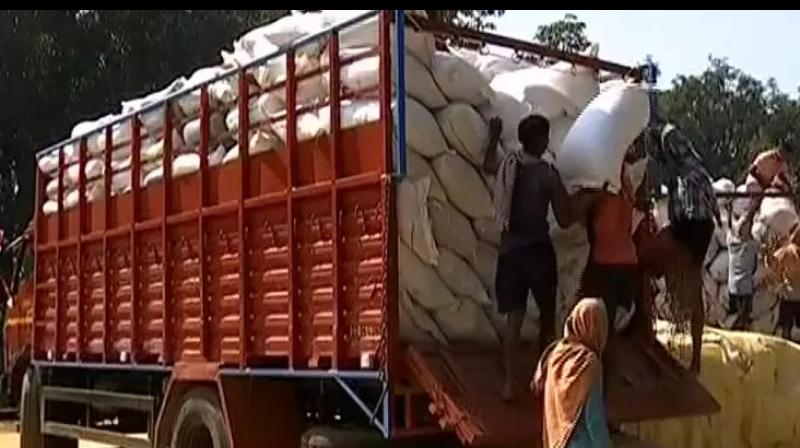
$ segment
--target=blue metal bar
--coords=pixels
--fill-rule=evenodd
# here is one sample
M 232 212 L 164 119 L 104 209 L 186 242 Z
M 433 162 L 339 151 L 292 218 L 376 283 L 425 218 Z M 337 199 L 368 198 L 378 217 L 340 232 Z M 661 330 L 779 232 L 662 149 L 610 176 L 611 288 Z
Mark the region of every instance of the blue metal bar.
M 258 58 L 242 66 L 238 66 L 223 72 L 215 77 L 200 83 L 187 86 L 171 94 L 159 101 L 118 117 L 114 120 L 99 127 L 61 142 L 51 145 L 36 153 L 37 159 L 61 146 L 76 142 L 83 138 L 97 133 L 104 128 L 121 123 L 137 114 L 143 114 L 164 106 L 166 102 L 183 96 L 198 88 L 206 86 L 234 75 L 240 70 L 246 70 L 287 53 L 288 48 L 299 48 L 326 37 L 333 31 L 338 31 L 377 15 L 381 10 L 371 10 L 300 39 L 287 46 L 269 54 Z
M 340 377 L 335 377 L 334 379 L 345 392 L 370 420 L 369 424 L 376 426 L 380 430 L 384 437 L 388 437 L 388 427 L 384 426 L 384 424 L 375 420 L 375 414 L 373 410 L 369 408 L 353 389 Z M 379 402 L 377 407 L 381 407 L 381 403 Z
M 396 100 L 395 115 L 394 119 L 396 132 L 396 173 L 398 177 L 402 179 L 406 176 L 407 169 L 406 164 L 407 153 L 406 142 L 406 108 L 405 97 L 406 93 L 405 80 L 405 14 L 404 10 L 395 10 L 395 41 L 396 49 L 395 53 L 397 60 L 395 65 L 396 69 L 395 75 L 396 83 Z
M 130 371 L 144 372 L 163 373 L 168 373 L 172 370 L 168 367 L 160 365 L 130 364 L 108 364 L 92 362 L 72 362 L 44 361 L 33 361 L 34 365 L 40 368 L 58 368 L 81 369 L 96 369 L 107 370 Z

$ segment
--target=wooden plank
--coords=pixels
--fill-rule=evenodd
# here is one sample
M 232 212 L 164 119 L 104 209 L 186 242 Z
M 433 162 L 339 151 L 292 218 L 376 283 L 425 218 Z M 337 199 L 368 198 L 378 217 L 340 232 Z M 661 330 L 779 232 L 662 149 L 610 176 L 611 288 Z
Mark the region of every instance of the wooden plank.
M 42 395 L 45 400 L 56 401 L 101 405 L 150 413 L 154 408 L 154 400 L 151 396 L 96 390 L 71 388 L 51 386 L 42 386 Z
M 152 448 L 152 444 L 150 440 L 136 437 L 120 433 L 75 425 L 52 422 L 45 422 L 43 429 L 44 434 L 78 440 L 87 440 L 122 448 Z

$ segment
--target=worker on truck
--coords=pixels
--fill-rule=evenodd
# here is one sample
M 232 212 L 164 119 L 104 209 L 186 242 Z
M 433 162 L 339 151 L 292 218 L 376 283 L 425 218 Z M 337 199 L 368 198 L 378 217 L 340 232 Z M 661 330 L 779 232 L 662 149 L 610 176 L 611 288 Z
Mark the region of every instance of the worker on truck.
M 483 169 L 496 176 L 493 199 L 495 216 L 501 231 L 501 240 L 495 282 L 498 312 L 505 315 L 507 320 L 503 336 L 503 348 L 506 371 L 502 394 L 504 399 L 511 400 L 516 394 L 514 387 L 515 370 L 514 350 L 518 343 L 527 305 L 528 293 L 532 293 L 538 305 L 540 329 L 537 356 L 555 337 L 557 278 L 556 256 L 550 237 L 547 215 L 551 204 L 557 222 L 562 228 L 573 224 L 587 207 L 592 196 L 583 194 L 570 198 L 558 173 L 552 165 L 541 159 L 548 147 L 550 127 L 548 120 L 542 116 L 532 115 L 521 120 L 518 126 L 518 137 L 523 149 L 509 153 L 498 164 L 497 147 L 503 125 L 499 118 L 490 119 L 490 137 L 486 148 Z
M 736 330 L 746 330 L 750 327 L 753 296 L 755 288 L 754 274 L 758 261 L 759 243 L 752 237 L 752 227 L 755 215 L 759 208 L 763 197 L 752 197 L 748 202 L 746 210 L 742 211 L 732 206 L 730 212 L 730 221 L 727 238 L 729 261 L 728 283 L 729 295 L 729 314 L 736 316 L 732 328 Z
M 788 162 L 791 151 L 791 147 L 786 142 L 781 142 L 776 148 L 771 150 L 762 152 L 757 155 L 750 167 L 748 174 L 748 190 L 763 191 L 769 188 L 776 188 L 782 191 L 786 192 L 791 190 L 791 183 L 789 177 L 789 167 Z
M 715 220 L 720 223 L 718 207 L 710 176 L 704 165 L 701 157 L 694 148 L 691 142 L 674 124 L 660 123 L 651 129 L 650 135 L 655 144 L 647 145 L 656 160 L 665 170 L 668 189 L 668 213 L 670 224 L 660 231 L 655 246 L 648 257 L 649 264 L 665 275 L 668 299 L 677 315 L 673 318 L 689 319 L 692 339 L 692 358 L 690 370 L 699 374 L 703 330 L 705 315 L 702 297 L 702 268 L 704 259 L 715 228 Z

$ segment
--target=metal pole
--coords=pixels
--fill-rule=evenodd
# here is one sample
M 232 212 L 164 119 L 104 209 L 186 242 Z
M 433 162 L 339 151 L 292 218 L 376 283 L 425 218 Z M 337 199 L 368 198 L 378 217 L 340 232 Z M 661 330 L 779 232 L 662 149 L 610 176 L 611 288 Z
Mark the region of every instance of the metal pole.
M 396 69 L 395 76 L 397 85 L 396 92 L 395 124 L 396 134 L 396 165 L 395 172 L 400 179 L 404 178 L 406 174 L 406 133 L 405 110 L 406 106 L 405 101 L 405 80 L 404 76 L 405 72 L 405 15 L 404 10 L 395 10 L 395 41 L 396 45 L 395 52 L 397 60 L 395 65 Z

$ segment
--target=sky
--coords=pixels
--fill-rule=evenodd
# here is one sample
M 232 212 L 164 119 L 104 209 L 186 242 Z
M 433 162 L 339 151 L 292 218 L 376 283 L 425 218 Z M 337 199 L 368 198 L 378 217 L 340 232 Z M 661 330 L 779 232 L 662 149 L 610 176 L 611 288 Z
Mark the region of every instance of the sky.
M 727 58 L 730 64 L 763 81 L 773 77 L 783 91 L 795 96 L 800 86 L 800 50 L 796 44 L 800 17 L 800 11 L 603 11 L 507 10 L 504 16 L 495 20 L 498 33 L 528 39 L 534 35 L 538 26 L 561 19 L 569 11 L 587 24 L 587 35 L 591 41 L 600 43 L 600 58 L 631 65 L 643 61 L 648 54 L 652 55 L 662 72 L 658 87 L 667 88 L 676 74 L 698 74 L 707 67 L 709 55 Z

